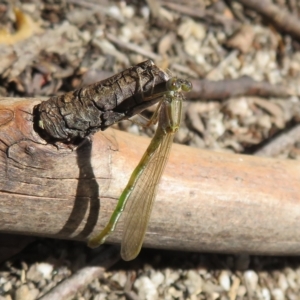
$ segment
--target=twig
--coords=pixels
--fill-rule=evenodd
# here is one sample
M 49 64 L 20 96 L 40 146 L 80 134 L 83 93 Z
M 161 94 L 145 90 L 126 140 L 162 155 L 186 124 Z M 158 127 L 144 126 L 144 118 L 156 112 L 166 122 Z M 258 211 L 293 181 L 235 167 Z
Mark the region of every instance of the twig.
M 243 76 L 237 79 L 232 79 L 217 81 L 212 81 L 204 79 L 202 80 L 191 80 L 194 89 L 185 96 L 189 99 L 210 99 L 221 100 L 242 95 L 252 96 L 271 97 L 287 97 L 292 95 L 291 91 L 290 91 L 285 87 L 277 85 L 277 86 L 271 84 L 267 82 L 258 82 L 247 76 Z
M 117 262 L 120 258 L 119 251 L 119 247 L 111 246 L 100 253 L 98 257 L 92 261 L 90 265 L 79 270 L 74 274 L 70 277 L 55 287 L 46 294 L 38 300 L 52 300 L 61 299 L 59 300 L 73 299 L 77 293 L 95 279 L 103 274 L 105 270 L 109 268 Z
M 109 33 L 106 33 L 106 38 L 111 42 L 119 46 L 119 47 L 127 49 L 140 54 L 153 60 L 157 60 L 160 59 L 160 56 L 150 51 L 148 51 L 141 47 L 135 44 L 129 42 L 125 42 L 121 40 L 113 35 Z
M 294 15 L 289 13 L 287 10 L 283 10 L 268 0 L 235 0 L 237 1 L 246 7 L 252 9 L 266 18 L 271 21 L 272 24 L 278 29 L 289 34 L 296 39 L 300 40 L 300 22 L 298 18 Z
M 232 23 L 232 25 L 236 25 L 238 22 L 235 20 L 227 18 L 227 17 L 217 13 L 217 12 L 212 10 L 202 9 L 197 8 L 197 9 L 189 7 L 188 6 L 175 3 L 166 1 L 162 1 L 162 6 L 164 6 L 181 14 L 187 15 L 195 18 L 199 18 L 202 19 L 207 18 L 211 19 L 215 22 L 221 24 L 225 24 Z
M 152 15 L 154 18 L 158 18 L 159 17 L 160 5 L 159 1 L 155 0 L 147 0 L 147 3 L 151 11 Z
M 126 22 L 125 21 L 123 16 L 121 15 L 116 16 L 115 14 L 111 13 L 107 6 L 100 4 L 96 2 L 81 0 L 67 0 L 68 3 L 77 4 L 75 5 L 81 6 L 85 8 L 91 9 L 95 12 L 99 13 L 103 15 L 107 15 L 119 22 L 122 23 Z
M 121 41 L 120 39 L 109 33 L 106 33 L 106 38 L 111 42 L 117 45 L 122 48 L 138 53 L 153 60 L 158 61 L 162 60 L 162 58 L 160 55 L 153 53 L 155 52 L 148 51 L 141 47 L 136 44 L 128 42 Z M 179 64 L 174 63 L 173 65 L 172 63 L 172 68 L 178 71 L 186 74 L 189 76 L 194 77 L 198 77 L 197 73 L 185 66 L 183 66 Z
M 274 157 L 279 154 L 287 148 L 291 146 L 297 142 L 298 141 L 300 141 L 300 125 L 297 125 L 288 132 L 285 132 L 279 135 L 273 139 L 267 144 L 254 153 L 253 154 L 257 156 L 261 156 Z

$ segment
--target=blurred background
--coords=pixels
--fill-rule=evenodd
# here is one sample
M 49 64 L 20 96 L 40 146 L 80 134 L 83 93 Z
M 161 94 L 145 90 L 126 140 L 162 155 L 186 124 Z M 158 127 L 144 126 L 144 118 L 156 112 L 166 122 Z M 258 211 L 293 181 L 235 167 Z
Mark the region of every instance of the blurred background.
M 168 71 L 173 75 L 193 81 L 194 90 L 185 96 L 183 123 L 174 141 L 194 147 L 220 151 L 282 158 L 300 160 L 300 128 L 298 124 L 300 117 L 299 95 L 300 61 L 300 2 L 296 0 L 253 1 L 207 0 L 132 1 L 76 0 L 30 0 L 24 1 L 0 1 L 0 97 L 22 97 L 49 98 L 104 79 L 144 60 L 151 59 L 161 68 Z M 127 263 L 119 261 L 85 284 L 72 297 L 60 299 L 202 299 L 300 299 L 300 258 L 250 256 L 245 254 L 235 255 L 175 252 L 150 249 L 144 249 L 136 260 Z M 2 243 L 2 263 L 0 271 L 0 299 L 38 299 L 58 284 L 83 268 L 110 245 L 91 251 L 83 243 L 31 238 L 17 246 L 17 242 L 9 247 Z M 122 121 L 112 127 L 136 134 L 152 137 L 154 129 L 141 127 L 128 121 Z M 154 110 L 152 106 L 145 113 L 150 115 Z

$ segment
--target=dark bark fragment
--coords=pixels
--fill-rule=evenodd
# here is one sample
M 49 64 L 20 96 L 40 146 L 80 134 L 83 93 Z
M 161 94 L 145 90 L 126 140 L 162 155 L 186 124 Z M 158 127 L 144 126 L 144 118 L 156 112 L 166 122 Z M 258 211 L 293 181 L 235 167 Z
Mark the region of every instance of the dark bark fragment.
M 60 96 L 53 96 L 47 101 L 41 103 L 36 110 L 36 127 L 47 140 L 58 140 L 64 142 L 71 141 L 78 138 L 83 138 L 99 130 L 103 130 L 115 123 L 130 117 L 158 101 L 159 97 L 155 98 L 147 97 L 153 93 L 164 89 L 164 84 L 169 78 L 167 74 L 156 66 L 150 59 L 135 66 L 129 68 L 107 79 L 88 86 Z

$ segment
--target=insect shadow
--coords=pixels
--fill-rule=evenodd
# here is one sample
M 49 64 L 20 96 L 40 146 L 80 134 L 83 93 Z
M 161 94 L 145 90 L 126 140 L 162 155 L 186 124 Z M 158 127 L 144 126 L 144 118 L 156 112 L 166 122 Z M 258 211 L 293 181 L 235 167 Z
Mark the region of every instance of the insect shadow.
M 87 210 L 89 210 L 85 225 L 82 231 L 73 237 L 75 239 L 81 239 L 87 237 L 91 233 L 97 222 L 98 217 L 100 208 L 100 204 L 99 187 L 95 177 L 91 163 L 91 158 L 92 144 L 87 138 L 83 144 L 76 149 L 77 158 L 77 162 L 79 169 L 79 175 L 77 187 L 76 194 L 72 211 L 70 215 L 63 228 L 60 230 L 59 235 L 68 236 L 74 233 L 79 226 L 85 218 Z

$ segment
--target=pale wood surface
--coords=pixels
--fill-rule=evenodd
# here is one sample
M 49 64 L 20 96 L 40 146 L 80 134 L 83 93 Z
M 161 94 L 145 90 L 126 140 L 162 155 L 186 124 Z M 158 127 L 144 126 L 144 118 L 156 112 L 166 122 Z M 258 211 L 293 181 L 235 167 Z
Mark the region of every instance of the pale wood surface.
M 160 185 L 145 241 L 145 245 L 150 247 L 199 251 L 209 251 L 278 254 L 300 254 L 300 192 L 299 188 L 300 176 L 300 166 L 297 161 L 293 161 L 219 153 L 201 150 L 179 145 L 173 145 L 170 159 Z M 92 144 L 86 143 L 76 150 L 60 149 L 43 141 L 33 130 L 32 110 L 40 101 L 36 99 L 16 99 L 0 98 L 0 138 L 1 156 L 0 160 L 1 176 L 0 228 L 2 232 L 70 239 L 83 240 L 102 229 L 109 217 L 130 175 L 149 143 L 149 139 L 138 137 L 111 129 L 94 135 Z M 120 242 L 122 227 L 122 221 L 113 236 L 107 240 L 111 242 Z

